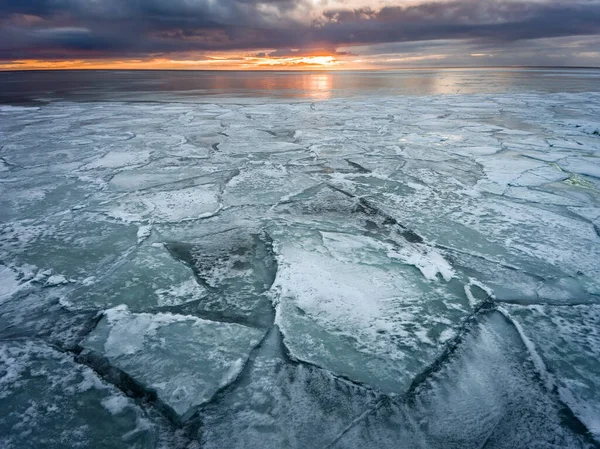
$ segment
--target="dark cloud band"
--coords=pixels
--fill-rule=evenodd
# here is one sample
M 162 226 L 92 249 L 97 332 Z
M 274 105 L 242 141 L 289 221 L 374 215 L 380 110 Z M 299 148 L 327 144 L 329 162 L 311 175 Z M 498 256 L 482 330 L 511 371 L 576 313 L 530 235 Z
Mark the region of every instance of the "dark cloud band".
M 483 41 L 512 41 L 552 37 L 600 34 L 600 0 L 527 1 L 523 0 L 463 0 L 439 2 L 426 2 L 408 7 L 387 7 L 377 10 L 368 8 L 328 10 L 309 21 L 300 20 L 297 11 L 309 8 L 304 0 L 281 0 L 271 1 L 249 0 L 98 0 L 0 0 L 0 59 L 7 60 L 32 58 L 99 57 L 137 57 L 195 51 L 251 50 L 265 48 L 333 48 L 353 45 L 452 39 Z

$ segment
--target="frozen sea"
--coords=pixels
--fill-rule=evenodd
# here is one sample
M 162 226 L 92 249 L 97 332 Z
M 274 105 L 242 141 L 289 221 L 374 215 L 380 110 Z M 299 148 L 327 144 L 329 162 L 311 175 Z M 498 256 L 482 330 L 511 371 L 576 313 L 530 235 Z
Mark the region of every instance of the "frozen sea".
M 0 448 L 247 448 L 251 449 L 600 448 L 600 69 L 449 69 L 384 72 L 22 72 L 0 73 Z

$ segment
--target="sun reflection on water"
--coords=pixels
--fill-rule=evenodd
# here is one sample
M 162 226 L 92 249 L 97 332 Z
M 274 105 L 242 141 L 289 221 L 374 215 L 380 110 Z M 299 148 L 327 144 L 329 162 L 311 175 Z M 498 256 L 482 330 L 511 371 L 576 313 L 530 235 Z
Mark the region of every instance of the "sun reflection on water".
M 308 97 L 317 100 L 325 100 L 331 98 L 332 94 L 332 86 L 333 84 L 332 75 L 327 73 L 321 73 L 317 74 L 307 74 L 303 76 L 302 89 L 306 91 Z

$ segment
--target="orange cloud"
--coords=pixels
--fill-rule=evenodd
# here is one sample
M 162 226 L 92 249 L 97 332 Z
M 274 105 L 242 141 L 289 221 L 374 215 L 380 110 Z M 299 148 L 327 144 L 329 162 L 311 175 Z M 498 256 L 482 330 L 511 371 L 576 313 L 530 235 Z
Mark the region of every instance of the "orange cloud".
M 292 50 L 284 52 L 263 52 L 252 55 L 226 54 L 213 54 L 209 56 L 204 55 L 200 58 L 189 55 L 180 55 L 177 59 L 173 58 L 158 57 L 146 59 L 75 59 L 61 60 L 29 59 L 0 62 L 0 70 L 50 70 L 87 69 L 91 70 L 116 69 L 133 70 L 138 69 L 145 70 L 330 70 L 366 68 L 357 61 L 353 61 L 347 58 L 348 54 L 315 50 L 307 51 Z

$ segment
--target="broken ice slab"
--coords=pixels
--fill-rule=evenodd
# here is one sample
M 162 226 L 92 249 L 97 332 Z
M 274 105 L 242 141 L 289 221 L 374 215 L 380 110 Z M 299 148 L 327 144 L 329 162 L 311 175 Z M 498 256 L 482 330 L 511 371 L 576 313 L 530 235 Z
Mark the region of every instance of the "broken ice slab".
M 198 283 L 205 289 L 207 294 L 200 300 L 175 309 L 181 313 L 193 314 L 210 319 L 244 324 L 252 326 L 269 327 L 273 321 L 272 300 L 267 293 L 274 281 L 277 269 L 277 264 L 274 257 L 270 237 L 264 232 L 235 228 L 200 237 L 196 237 L 192 243 L 170 242 L 166 245 L 173 258 L 185 263 L 193 272 Z
M 310 362 L 358 382 L 364 383 L 390 393 L 405 393 L 413 378 L 435 360 L 446 342 L 455 335 L 456 330 L 475 307 L 466 297 L 463 285 L 453 278 L 452 268 L 441 255 L 412 243 L 396 246 L 370 236 L 320 231 L 298 227 L 283 227 L 275 237 L 279 268 L 274 286 L 278 292 L 276 321 L 282 330 L 284 341 L 293 357 Z
M 105 383 L 88 367 L 74 363 L 72 357 L 50 348 L 40 341 L 18 342 L 0 342 L 0 439 L 0 446 L 6 449 L 41 449 L 51 447 L 121 448 L 155 448 L 155 426 L 145 418 L 141 409 L 129 398 L 113 387 Z
M 141 151 L 136 151 L 133 149 L 128 149 L 124 151 L 111 151 L 104 154 L 80 168 L 81 171 L 94 170 L 100 170 L 124 168 L 136 168 L 143 165 L 150 159 L 151 152 L 143 150 Z
M 235 176 L 228 182 L 223 194 L 223 206 L 240 206 L 252 204 L 275 204 L 309 187 L 319 183 L 297 168 L 287 167 L 285 165 L 269 163 L 249 163 Z
M 21 264 L 26 263 L 44 269 L 49 269 L 68 278 L 83 279 L 93 276 L 109 268 L 133 248 L 137 240 L 137 226 L 111 222 L 97 214 L 66 212 L 41 221 L 27 221 L 2 224 L 0 231 L 0 240 L 3 244 L 0 254 L 4 259 L 9 255 Z
M 69 298 L 73 307 L 98 306 L 114 306 L 122 303 L 128 305 L 132 311 L 147 311 L 151 310 L 192 315 L 207 319 L 267 328 L 273 323 L 273 308 L 269 290 L 274 280 L 277 268 L 271 246 L 270 238 L 257 227 L 238 227 L 240 214 L 235 211 L 224 211 L 225 221 L 220 218 L 209 225 L 194 222 L 154 225 L 152 238 L 141 245 L 124 260 L 103 277 L 96 278 L 90 286 L 77 288 Z M 215 224 L 220 231 L 206 233 Z M 148 227 L 141 227 L 140 235 L 145 236 Z M 158 238 L 166 243 L 149 243 Z M 255 218 L 257 214 L 251 210 L 251 216 Z M 233 224 L 227 219 L 233 217 Z
M 417 189 L 413 195 L 398 196 L 391 194 L 370 196 L 366 201 L 387 213 L 409 228 L 415 230 L 427 240 L 456 253 L 470 254 L 479 259 L 484 259 L 535 274 L 542 279 L 559 279 L 580 276 L 597 280 L 599 273 L 596 262 L 600 257 L 600 247 L 593 224 L 557 207 L 526 203 L 484 195 L 469 196 L 450 192 L 440 192 L 429 188 Z
M 336 449 L 366 447 L 405 449 L 419 448 L 444 449 L 473 449 L 481 447 L 503 449 L 526 448 L 594 448 L 594 444 L 576 418 L 561 404 L 556 395 L 548 391 L 540 379 L 540 374 L 516 328 L 499 312 L 486 312 L 484 316 L 480 315 L 466 332 L 424 377 L 418 377 L 409 394 L 400 400 L 384 400 L 340 435 L 338 441 L 330 446 Z
M 346 194 L 342 191 L 324 183 L 321 183 L 315 186 L 310 187 L 296 194 L 289 197 L 288 199 L 273 207 L 273 210 L 285 219 L 289 216 L 295 221 L 301 221 L 305 223 L 317 223 L 324 220 L 331 219 L 339 219 L 340 225 L 344 225 L 343 216 L 348 217 L 351 213 L 356 212 L 359 206 L 359 201 L 351 194 Z
M 210 177 L 214 170 L 209 167 L 189 167 L 188 163 L 184 169 L 181 165 L 181 161 L 179 166 L 164 166 L 160 160 L 155 162 L 158 167 L 150 166 L 131 171 L 123 171 L 115 174 L 107 184 L 111 191 L 120 192 L 128 192 L 141 191 L 176 184 L 192 183 L 204 177 Z
M 507 305 L 503 306 L 542 358 L 549 371 L 550 381 L 556 385 L 560 398 L 584 424 L 600 443 L 600 392 L 598 388 L 600 381 L 600 307 L 599 304 L 572 306 L 551 306 L 547 305 L 529 306 Z
M 154 391 L 160 403 L 173 413 L 176 419 L 184 420 L 191 416 L 197 406 L 210 400 L 217 391 L 235 379 L 242 370 L 251 351 L 262 339 L 264 331 L 242 325 L 203 320 L 196 317 L 166 313 L 131 313 L 124 305 L 108 310 L 93 332 L 83 341 L 82 346 L 105 358 L 110 364 L 123 372 L 148 391 Z M 86 357 L 85 350 L 82 356 Z
M 122 304 L 126 305 L 133 311 L 146 311 L 153 308 L 177 305 L 192 301 L 198 301 L 207 293 L 205 288 L 199 285 L 195 278 L 192 269 L 172 257 L 163 244 L 142 244 L 125 260 L 104 274 L 94 278 L 89 284 L 78 288 L 67 298 L 73 308 L 94 309 L 110 308 Z
M 600 178 L 600 163 L 597 157 L 583 157 L 580 156 L 576 157 L 572 157 L 566 158 L 557 162 L 561 169 L 567 172 L 588 176 L 595 178 Z
M 597 303 L 598 299 L 595 293 L 598 283 L 593 278 L 589 278 L 582 274 L 567 276 L 559 270 L 547 271 L 546 277 L 538 275 L 537 272 L 529 272 L 503 263 L 499 260 L 488 259 L 477 254 L 472 254 L 452 249 L 446 249 L 445 254 L 452 262 L 458 276 L 469 288 L 481 289 L 495 301 L 520 304 L 552 304 L 559 305 L 589 303 Z
M 240 132 L 234 140 L 227 140 L 221 143 L 218 147 L 219 151 L 233 158 L 247 156 L 252 156 L 256 153 L 258 157 L 264 153 L 272 154 L 275 153 L 292 153 L 306 150 L 301 146 L 292 142 L 279 141 L 275 139 L 269 138 L 269 134 L 249 127 Z M 242 135 L 248 133 L 247 139 Z
M 108 204 L 104 209 L 107 216 L 127 222 L 175 222 L 205 218 L 218 213 L 222 206 L 220 202 L 220 187 L 216 184 L 204 184 L 190 187 L 180 188 L 176 186 L 164 190 L 152 189 L 147 191 L 133 192 L 124 197 L 119 199 L 112 204 Z
M 11 221 L 35 218 L 48 215 L 59 214 L 85 202 L 92 195 L 97 194 L 98 187 L 91 182 L 73 177 L 68 167 L 65 173 L 48 173 L 49 169 L 44 169 L 44 173 L 37 173 L 32 170 L 20 170 L 9 179 L 11 189 L 3 189 L 0 201 L 0 221 Z
M 600 256 L 600 247 L 597 243 L 598 237 L 595 233 L 592 225 L 586 222 L 560 212 L 529 204 L 521 204 L 504 200 L 482 201 L 476 211 L 478 218 L 470 214 L 461 217 L 460 211 L 453 214 L 455 218 L 483 234 L 490 240 L 501 244 L 511 251 L 522 265 L 527 264 L 532 267 L 540 267 L 539 274 L 544 275 L 543 261 L 569 274 L 574 274 L 580 271 L 589 276 L 599 272 L 596 262 Z
M 173 257 L 187 264 L 194 272 L 201 285 L 210 291 L 221 292 L 234 292 L 244 294 L 259 294 L 268 290 L 272 285 L 277 268 L 272 249 L 272 244 L 269 236 L 264 233 L 255 233 L 242 229 L 226 229 L 222 231 L 194 239 L 192 243 L 169 242 L 165 245 Z
M 579 201 L 563 192 L 551 193 L 546 185 L 543 189 L 539 188 L 509 187 L 504 191 L 503 195 L 517 200 L 528 201 L 534 203 L 539 203 L 550 206 L 584 206 L 590 203 L 586 201 Z
M 265 224 L 269 227 L 275 223 L 288 224 L 295 223 L 299 225 L 316 229 L 337 231 L 350 233 L 374 235 L 383 240 L 422 243 L 423 239 L 417 234 L 397 221 L 391 216 L 380 209 L 373 206 L 363 198 L 359 197 L 332 184 L 321 183 L 305 190 L 272 207 L 269 211 L 271 220 Z
M 294 362 L 287 357 L 279 331 L 275 325 L 251 358 L 239 379 L 232 385 L 215 396 L 214 400 L 202 407 L 199 417 L 201 424 L 199 428 L 198 439 L 202 448 L 277 449 L 284 447 L 297 449 L 325 447 L 360 415 L 371 408 L 377 399 L 377 395 L 372 391 L 338 378 L 329 372 L 310 365 Z
M 196 316 L 203 319 L 228 323 L 234 323 L 257 328 L 268 329 L 274 322 L 274 311 L 272 303 L 273 299 L 270 293 L 248 295 L 243 293 L 227 292 L 212 292 L 208 291 L 199 301 L 192 301 L 176 306 L 165 307 L 157 310 L 166 311 L 173 313 Z
M 398 195 L 399 197 L 408 196 L 414 192 L 414 189 L 405 182 L 408 180 L 398 181 L 385 176 L 374 174 L 351 174 L 353 175 L 335 173 L 331 175 L 332 180 L 331 184 L 356 196 L 363 196 L 368 198 L 372 195 L 379 193 Z
M 3 151 L 3 158 L 11 170 L 38 171 L 41 175 L 51 173 L 61 173 L 65 174 L 94 159 L 98 158 L 99 153 L 98 148 L 94 143 L 93 138 L 88 137 L 83 133 L 73 131 L 69 133 L 69 138 L 65 139 L 60 129 L 46 130 L 22 129 L 18 132 L 13 132 L 5 135 Z M 36 124 L 36 128 L 40 125 Z
M 555 164 L 551 163 L 552 164 L 545 164 L 535 168 L 530 169 L 524 172 L 520 169 L 520 175 L 509 182 L 511 186 L 527 187 L 540 186 L 550 183 L 564 180 L 568 178 L 568 174 Z
M 550 173 L 554 173 L 555 179 L 560 179 L 562 175 L 560 170 L 555 167 L 553 171 L 548 163 L 544 161 L 534 159 L 529 157 L 525 157 L 518 152 L 510 151 L 506 151 L 492 155 L 481 156 L 476 159 L 477 163 L 481 166 L 485 174 L 485 181 L 500 188 L 505 188 L 510 185 L 522 185 L 521 182 L 528 179 L 533 173 L 539 172 L 543 174 L 545 169 L 550 171 Z M 526 180 L 524 184 L 528 185 Z

